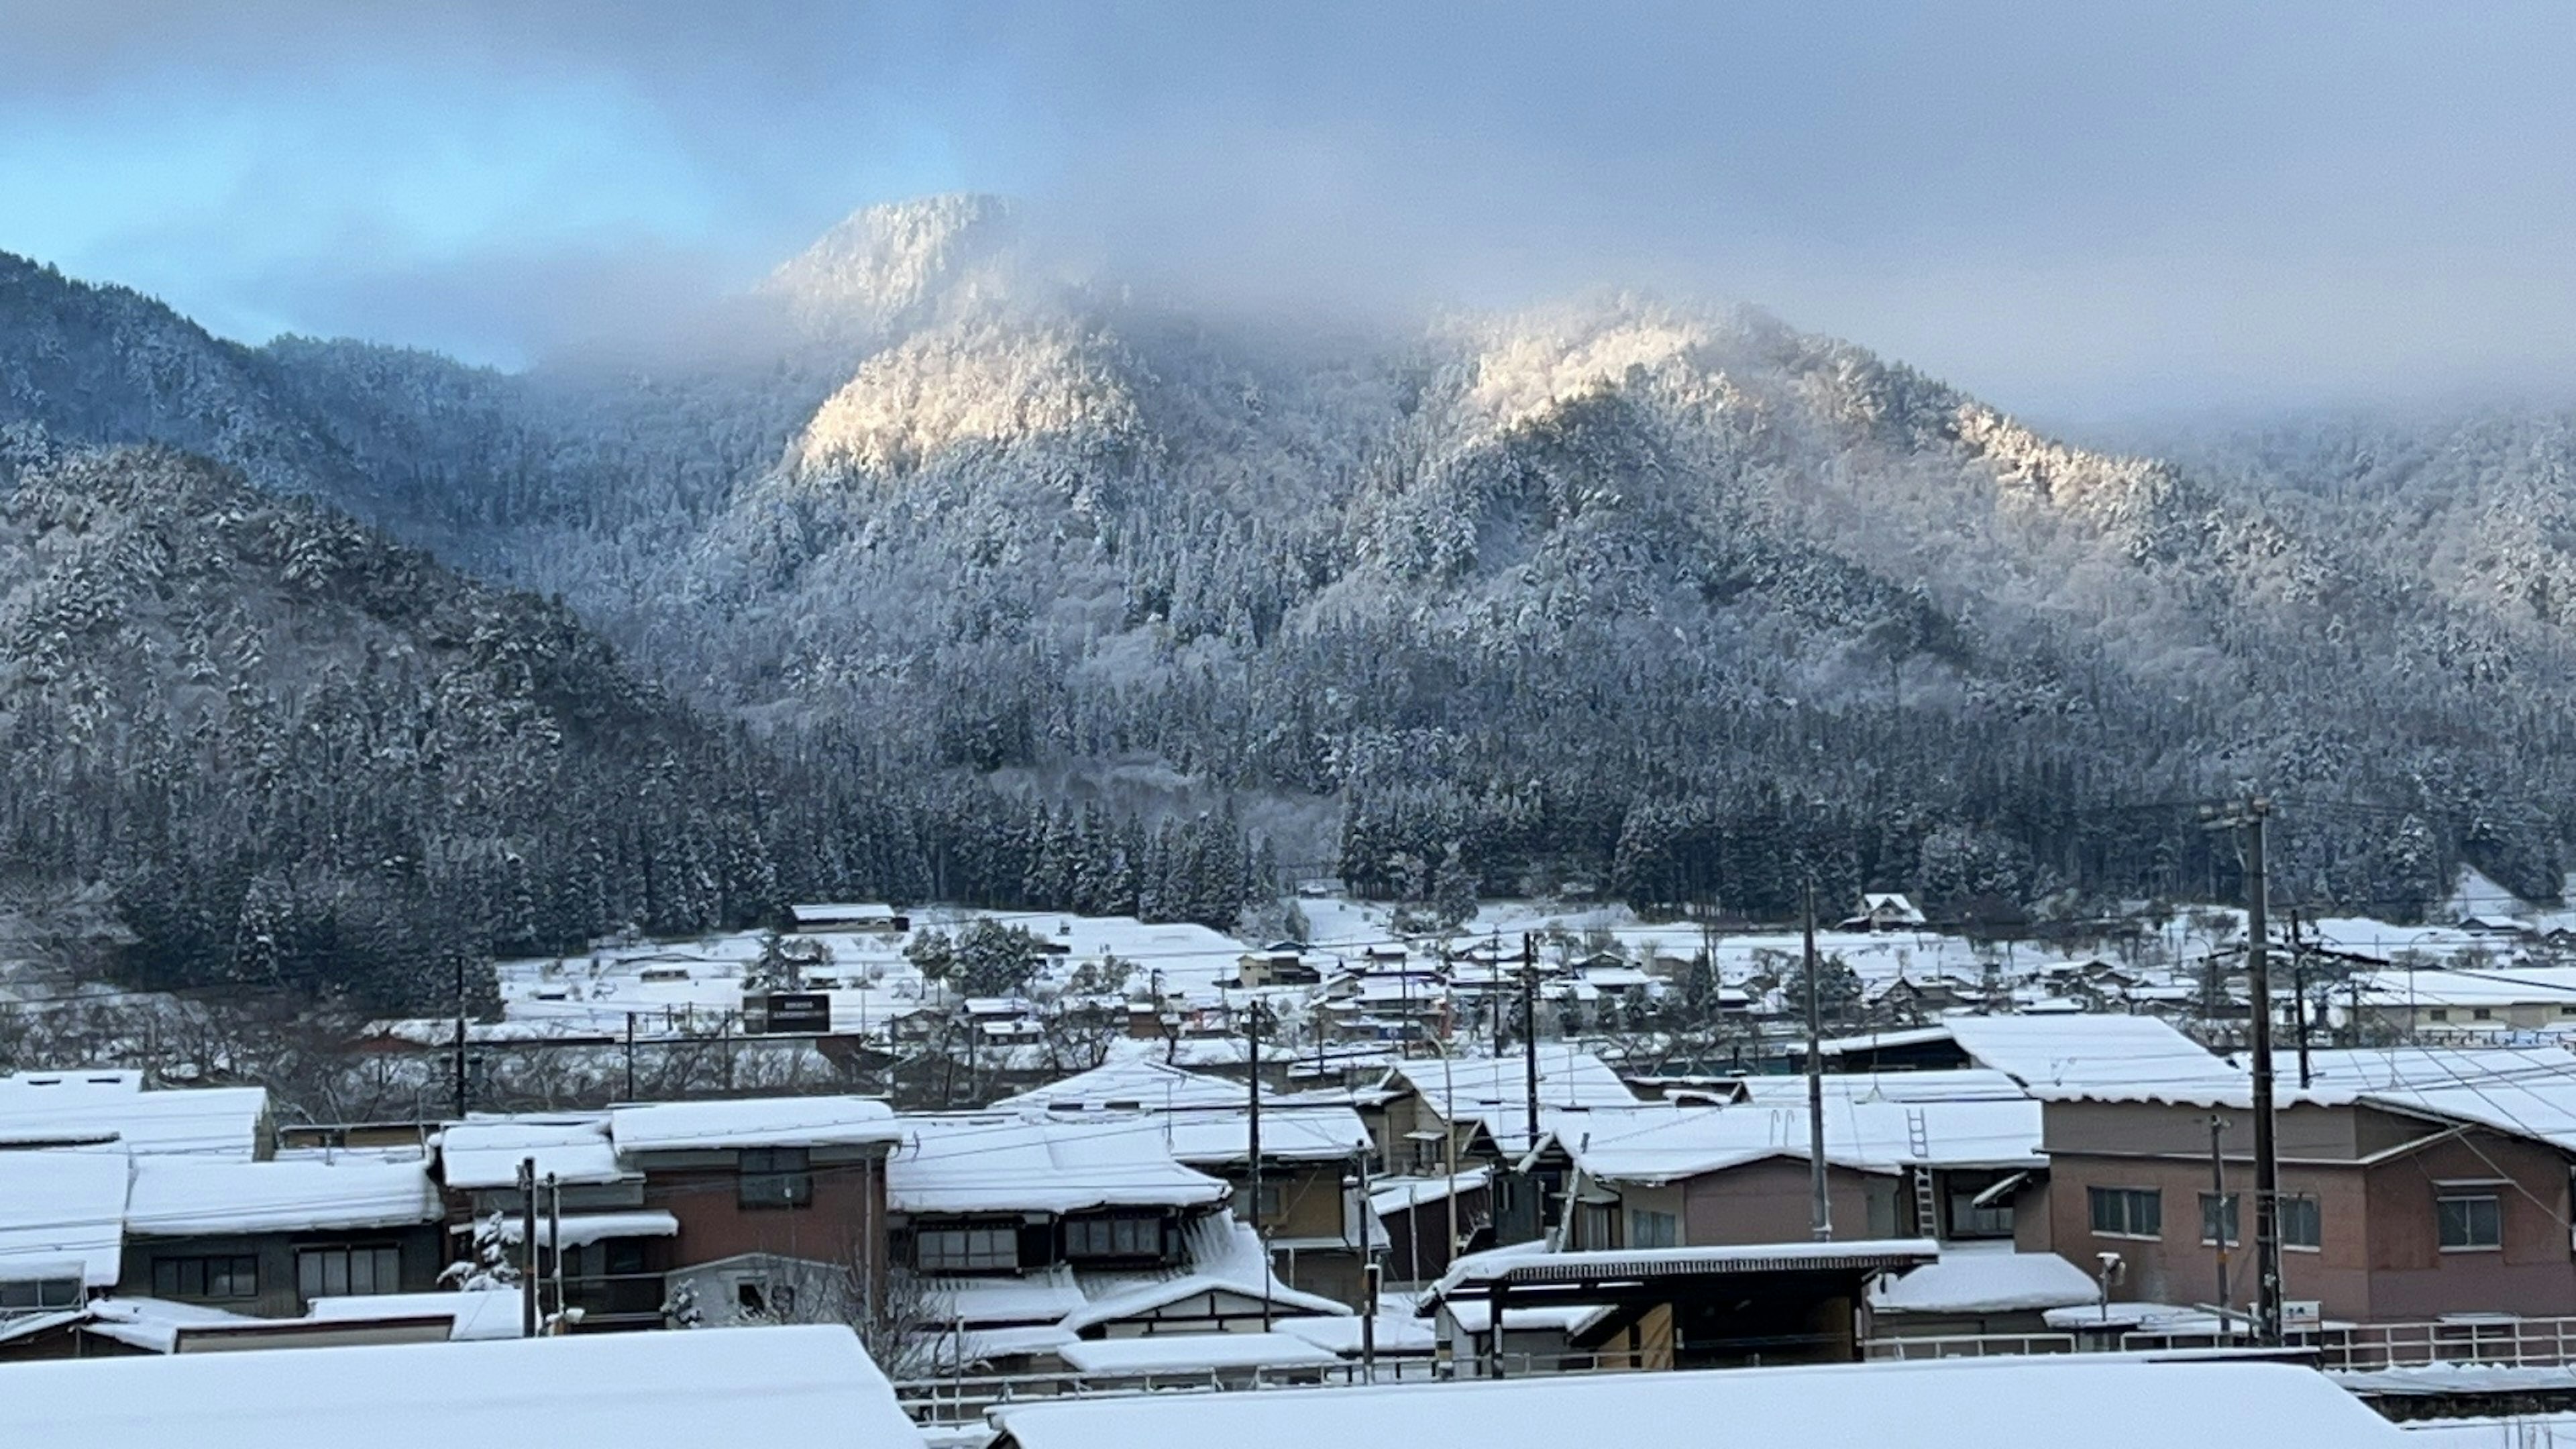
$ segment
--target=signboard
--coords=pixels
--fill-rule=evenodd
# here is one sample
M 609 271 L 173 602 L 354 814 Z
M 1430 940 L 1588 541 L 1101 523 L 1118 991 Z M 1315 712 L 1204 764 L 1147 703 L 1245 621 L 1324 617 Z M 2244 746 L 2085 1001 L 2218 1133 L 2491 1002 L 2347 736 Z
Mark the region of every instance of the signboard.
M 769 1033 L 810 1034 L 821 1035 L 830 1033 L 830 996 L 820 992 L 773 993 L 766 997 L 765 1023 L 762 1029 Z

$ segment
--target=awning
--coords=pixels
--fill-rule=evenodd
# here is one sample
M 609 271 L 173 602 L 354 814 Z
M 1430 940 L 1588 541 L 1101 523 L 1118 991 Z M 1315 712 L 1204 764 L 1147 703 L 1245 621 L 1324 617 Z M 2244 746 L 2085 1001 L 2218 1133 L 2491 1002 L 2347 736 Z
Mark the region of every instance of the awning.
M 564 1215 L 561 1220 L 561 1241 L 564 1246 L 579 1246 L 611 1239 L 676 1236 L 680 1230 L 676 1218 L 668 1211 L 644 1210 L 623 1212 Z M 524 1224 L 522 1216 L 508 1213 L 502 1217 L 501 1230 L 504 1239 L 511 1242 L 521 1241 Z M 537 1240 L 543 1246 L 554 1246 L 550 1221 L 541 1213 L 537 1223 Z M 459 1233 L 471 1233 L 475 1224 L 458 1224 L 450 1230 Z

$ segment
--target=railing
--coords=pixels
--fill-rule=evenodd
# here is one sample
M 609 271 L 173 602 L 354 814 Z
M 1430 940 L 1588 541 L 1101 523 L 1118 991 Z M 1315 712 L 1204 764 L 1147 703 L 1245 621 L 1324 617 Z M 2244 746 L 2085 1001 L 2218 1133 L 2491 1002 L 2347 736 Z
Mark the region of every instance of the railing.
M 1420 1383 L 1485 1377 L 1485 1365 L 1470 1356 L 1446 1362 L 1424 1354 L 1380 1356 L 1372 1376 L 1359 1361 L 1317 1365 L 1084 1374 L 1076 1372 L 1005 1375 L 960 1375 L 899 1379 L 894 1385 L 898 1400 L 918 1423 L 928 1426 L 981 1424 L 987 1410 L 1025 1403 L 1157 1393 L 1269 1390 L 1374 1384 Z M 1634 1354 L 1550 1353 L 1506 1353 L 1501 1366 L 1505 1378 L 1659 1367 Z
M 1952 1358 L 2074 1353 L 2078 1346 L 2074 1335 L 2063 1333 L 2038 1333 L 2017 1335 L 1963 1335 L 1896 1337 L 1866 1340 L 1863 1345 L 1865 1358 L 1875 1361 L 1915 1361 Z
M 2388 1323 L 2292 1330 L 2283 1335 L 2283 1347 L 2314 1352 L 2318 1367 L 2328 1372 L 2358 1374 L 2440 1366 L 2508 1368 L 2576 1368 L 2576 1317 Z M 2144 1353 L 2248 1347 L 2249 1337 L 2202 1331 L 2127 1331 L 2115 1337 L 2058 1333 L 1874 1338 L 1863 1343 L 1865 1358 L 1895 1361 L 2101 1351 Z

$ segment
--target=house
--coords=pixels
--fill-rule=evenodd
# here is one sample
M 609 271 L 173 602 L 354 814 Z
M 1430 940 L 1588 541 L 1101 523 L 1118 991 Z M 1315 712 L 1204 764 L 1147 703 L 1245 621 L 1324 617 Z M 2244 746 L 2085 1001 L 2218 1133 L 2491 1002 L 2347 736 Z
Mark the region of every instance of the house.
M 1927 917 L 1902 893 L 1869 893 L 1863 895 L 1859 912 L 1839 923 L 1838 929 L 1849 931 L 1891 931 L 1920 929 L 1927 924 Z
M 1271 943 L 1257 951 L 1245 953 L 1238 958 L 1237 985 L 1247 989 L 1280 986 L 1309 986 L 1321 983 L 1322 974 L 1318 966 L 1308 958 L 1307 947 L 1302 943 L 1284 940 Z
M 1258 1226 L 1284 1280 L 1296 1287 L 1356 1306 L 1360 1302 L 1363 1253 L 1377 1233 L 1361 1220 L 1355 1182 L 1373 1141 L 1345 1096 L 1271 1097 L 1260 1111 L 1260 1182 L 1254 1187 L 1249 1086 L 1148 1061 L 1121 1061 L 994 1103 L 994 1108 L 1041 1112 L 1056 1122 L 1142 1120 L 1162 1135 L 1173 1160 L 1226 1182 L 1234 1217 Z
M 1492 1168 L 1479 1166 L 1463 1168 L 1454 1179 L 1443 1175 L 1378 1177 L 1370 1183 L 1370 1204 L 1377 1225 L 1378 1257 L 1386 1283 L 1416 1285 L 1438 1279 L 1458 1256 L 1493 1248 Z
M 1605 1250 L 1796 1242 L 1813 1237 L 1810 1118 L 1803 1102 L 1793 1106 L 1750 1103 L 1726 1106 L 1653 1105 L 1560 1118 L 1554 1132 L 1573 1164 L 1565 1244 L 1574 1249 Z M 1897 1102 L 1843 1096 L 1829 1100 L 1823 1117 L 1832 1228 L 1835 1238 L 1928 1238 L 1945 1242 L 2012 1241 L 2013 1192 L 2047 1165 L 2040 1153 L 2041 1107 L 2028 1099 Z
M 1526 1056 L 1417 1058 L 1398 1062 L 1371 1091 L 1360 1096 L 1361 1113 L 1376 1140 L 1380 1163 L 1391 1173 L 1431 1176 L 1443 1173 L 1450 1162 L 1515 1163 L 1534 1146 L 1530 1065 Z M 1614 1070 L 1591 1053 L 1565 1044 L 1544 1043 L 1536 1054 L 1536 1108 L 1543 1117 L 1547 1111 L 1633 1106 L 1638 1100 Z
M 912 928 L 908 914 L 884 903 L 817 903 L 791 905 L 789 909 L 796 930 L 805 933 L 825 932 L 896 935 L 908 932 Z
M 1025 1404 L 996 1411 L 997 1449 L 1124 1449 L 1143 1444 L 1226 1445 L 1234 1449 L 1311 1449 L 1318 1445 L 1476 1445 L 1483 1449 L 1562 1449 L 1567 1444 L 1645 1433 L 1731 1444 L 1869 1445 L 1874 1449 L 2045 1449 L 2078 1436 L 2087 1449 L 2173 1449 L 2205 1443 L 2261 1443 L 2269 1449 L 2401 1449 L 2413 1439 L 2324 1376 L 2301 1366 L 2238 1361 L 2155 1362 L 2123 1357 L 2051 1356 L 1666 1373 L 1562 1375 L 1493 1382 L 1316 1389 L 1292 1393 L 1161 1395 Z
M 560 1251 L 565 1307 L 582 1309 L 582 1331 L 660 1327 L 680 1223 L 668 1207 L 647 1208 L 643 1170 L 622 1159 L 611 1139 L 607 1113 L 481 1117 L 446 1127 L 437 1143 L 441 1177 L 451 1197 L 453 1258 L 471 1258 L 477 1232 L 491 1232 L 514 1258 L 523 1255 L 525 1199 L 519 1188 L 521 1166 L 532 1161 L 540 1189 L 539 1269 L 552 1278 Z
M 2576 1033 L 2576 967 L 2528 966 L 2499 972 L 2475 969 L 2384 969 L 2356 975 L 2353 984 L 2364 1019 L 2384 1033 L 2410 1041 L 2458 1042 L 2480 1040 L 2500 1041 L 2513 1034 Z
M 194 1449 L 433 1449 L 520 1438 L 565 1445 L 742 1442 L 770 1449 L 922 1449 L 923 1439 L 850 1329 L 826 1325 L 690 1334 L 585 1336 L 410 1346 L 335 1347 L 12 1365 L 0 1413 L 0 1441 L 28 1444 L 185 1444 Z
M 2576 1159 L 2576 1107 L 2563 1078 L 2494 1076 L 2433 1086 L 2285 1088 L 2276 1098 L 2285 1300 L 2314 1302 L 2325 1321 L 2414 1324 L 2454 1314 L 2554 1317 L 2576 1314 L 2576 1264 L 2568 1250 L 2570 1166 Z M 2253 1176 L 2248 1088 L 2236 1085 L 2070 1089 L 2044 1095 L 2044 1141 L 2050 1164 L 2044 1205 L 2026 1204 L 2015 1223 L 2022 1248 L 2053 1251 L 2088 1269 L 2102 1253 L 2119 1255 L 2127 1297 L 2165 1303 L 2213 1303 L 2225 1239 L 2230 1304 L 2249 1302 L 2250 1211 L 2241 1206 Z
M 687 1304 L 710 1319 L 782 1317 L 813 1309 L 815 1296 L 848 1292 L 881 1279 L 887 1262 L 889 1157 L 908 1134 L 883 1101 L 861 1097 L 825 1096 L 650 1104 L 612 1108 L 607 1117 L 607 1138 L 621 1169 L 640 1176 L 646 1201 L 672 1220 L 665 1278 L 670 1302 Z M 635 1281 L 639 1237 L 662 1235 L 660 1219 L 627 1218 L 621 1210 L 591 1238 L 604 1282 Z
M 1284 1316 L 1347 1313 L 1345 1305 L 1278 1280 L 1259 1238 L 1224 1209 L 1231 1190 L 1223 1179 L 1176 1161 L 1157 1120 L 1128 1116 L 1106 1119 L 992 1111 L 906 1117 L 906 1142 L 886 1164 L 891 1258 L 917 1275 L 937 1321 L 959 1330 L 941 1352 L 948 1363 L 983 1362 L 1005 1370 L 1053 1362 L 1055 1349 L 1073 1341 L 1167 1333 L 1256 1330 Z
M 430 1291 L 449 1260 L 442 1230 L 446 1212 L 426 1159 L 349 1156 L 261 1162 L 201 1161 L 185 1157 L 139 1156 L 132 1160 L 118 1285 L 123 1292 L 171 1302 L 203 1304 L 254 1317 L 291 1318 L 323 1298 Z

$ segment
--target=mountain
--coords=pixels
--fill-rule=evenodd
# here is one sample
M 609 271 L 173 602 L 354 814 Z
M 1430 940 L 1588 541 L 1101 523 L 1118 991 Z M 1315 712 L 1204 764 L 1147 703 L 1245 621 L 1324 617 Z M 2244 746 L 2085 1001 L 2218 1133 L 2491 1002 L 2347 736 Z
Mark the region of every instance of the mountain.
M 647 366 L 568 362 L 506 377 L 413 352 L 299 340 L 233 349 L 130 296 L 49 280 L 54 334 L 116 406 L 67 405 L 64 383 L 6 390 L 0 422 L 85 440 L 163 440 L 237 462 L 263 486 L 326 499 L 478 574 L 554 595 L 679 700 L 742 725 L 780 759 L 866 758 L 870 791 L 897 790 L 968 847 L 836 852 L 850 889 L 944 888 L 1047 905 L 1073 887 L 1132 901 L 1135 855 L 1234 857 L 1237 846 L 1160 840 L 1156 819 L 1264 842 L 1289 865 L 1421 900 L 1592 881 L 1641 903 L 1784 912 L 1811 872 L 1831 895 L 1880 884 L 1955 902 L 2208 894 L 2233 888 L 2236 865 L 2185 802 L 2257 783 L 2286 800 L 2277 890 L 2354 909 L 2419 910 L 2460 857 L 2547 895 L 2576 818 L 2563 534 L 2564 475 L 2539 466 L 2435 501 L 2386 468 L 2328 490 L 2228 454 L 2167 461 L 2075 447 L 1910 369 L 1751 311 L 1614 293 L 1523 310 L 1342 326 L 1199 314 L 1063 268 L 995 201 L 944 198 L 857 214 L 754 290 L 740 324 L 696 354 Z M 121 361 L 138 336 L 193 360 L 171 404 Z M 1229 887 L 1173 886 L 1218 916 Z M 0 309 L 0 361 L 25 352 Z

